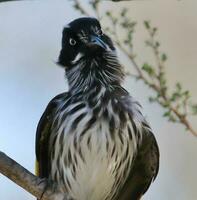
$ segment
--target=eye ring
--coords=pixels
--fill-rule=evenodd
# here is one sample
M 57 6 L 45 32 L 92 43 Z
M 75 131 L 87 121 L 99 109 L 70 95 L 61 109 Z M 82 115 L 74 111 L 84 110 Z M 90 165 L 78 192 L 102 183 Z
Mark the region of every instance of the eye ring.
M 69 39 L 69 44 L 73 46 L 76 44 L 76 40 L 75 40 L 72 38 Z

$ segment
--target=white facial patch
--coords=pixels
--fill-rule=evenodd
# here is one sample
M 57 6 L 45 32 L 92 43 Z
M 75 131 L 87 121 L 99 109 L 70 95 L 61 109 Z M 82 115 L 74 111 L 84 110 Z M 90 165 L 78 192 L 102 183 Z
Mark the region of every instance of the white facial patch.
M 71 61 L 72 64 L 76 64 L 83 56 L 83 54 L 82 53 L 78 53 L 74 59 L 74 60 Z

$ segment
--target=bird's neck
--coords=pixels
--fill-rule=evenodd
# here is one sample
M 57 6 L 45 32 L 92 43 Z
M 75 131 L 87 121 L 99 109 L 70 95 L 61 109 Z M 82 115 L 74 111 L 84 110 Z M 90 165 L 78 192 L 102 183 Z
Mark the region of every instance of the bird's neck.
M 66 71 L 66 75 L 68 80 L 69 90 L 70 93 L 75 94 L 81 92 L 85 94 L 85 93 L 89 93 L 96 88 L 102 88 L 107 91 L 112 91 L 116 88 L 121 86 L 122 81 L 124 77 L 124 75 L 122 67 L 119 63 L 119 62 L 115 54 L 106 54 L 101 57 L 99 57 L 92 59 L 87 59 L 81 60 L 78 64 L 74 66 L 70 69 Z

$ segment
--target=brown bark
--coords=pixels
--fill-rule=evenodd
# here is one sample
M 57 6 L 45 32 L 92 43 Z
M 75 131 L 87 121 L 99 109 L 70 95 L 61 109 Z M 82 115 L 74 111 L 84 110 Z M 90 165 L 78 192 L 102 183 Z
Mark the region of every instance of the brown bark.
M 2 152 L 0 150 L 0 172 L 21 187 L 34 196 L 39 199 L 46 200 L 68 200 L 68 199 L 65 194 L 61 193 L 59 190 L 58 186 L 54 183 L 50 182 L 46 179 L 42 179 L 34 175 L 15 161 Z

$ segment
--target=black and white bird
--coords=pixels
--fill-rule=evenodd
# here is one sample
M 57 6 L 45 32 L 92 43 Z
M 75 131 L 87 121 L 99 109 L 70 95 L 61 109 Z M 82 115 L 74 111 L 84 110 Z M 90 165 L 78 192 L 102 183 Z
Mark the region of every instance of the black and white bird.
M 122 82 L 124 78 L 123 69 L 119 62 L 116 54 L 116 50 L 110 38 L 102 32 L 100 24 L 96 18 L 86 18 L 76 19 L 63 28 L 62 47 L 57 64 L 64 66 L 69 87 L 68 92 L 60 94 L 51 100 L 41 118 L 37 128 L 36 143 L 37 169 L 37 173 L 41 178 L 45 177 L 56 182 L 61 186 L 61 190 L 73 200 L 138 200 L 146 192 L 150 185 L 157 175 L 159 166 L 159 151 L 157 143 L 150 127 L 140 110 L 141 108 L 139 104 L 122 86 Z

